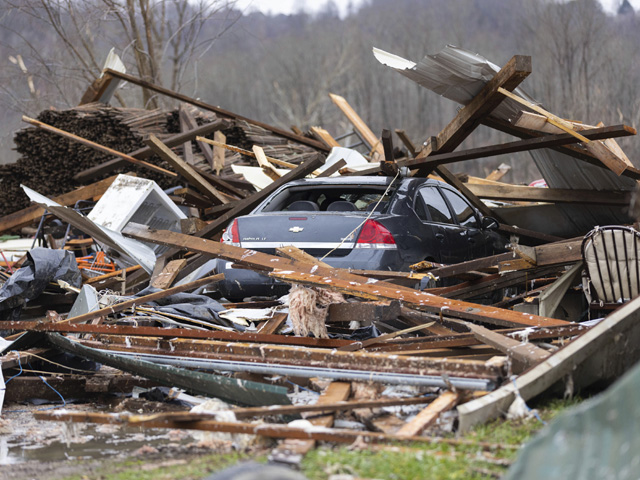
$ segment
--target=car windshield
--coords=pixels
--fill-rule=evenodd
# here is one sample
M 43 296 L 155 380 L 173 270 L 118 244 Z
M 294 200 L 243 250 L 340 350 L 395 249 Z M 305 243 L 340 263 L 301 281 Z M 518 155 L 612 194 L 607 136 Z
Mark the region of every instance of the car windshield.
M 385 195 L 386 185 L 375 186 L 347 185 L 305 185 L 286 188 L 272 198 L 263 208 L 261 212 L 298 211 L 339 212 L 358 211 L 365 212 L 374 210 L 381 213 L 386 211 L 392 191 Z

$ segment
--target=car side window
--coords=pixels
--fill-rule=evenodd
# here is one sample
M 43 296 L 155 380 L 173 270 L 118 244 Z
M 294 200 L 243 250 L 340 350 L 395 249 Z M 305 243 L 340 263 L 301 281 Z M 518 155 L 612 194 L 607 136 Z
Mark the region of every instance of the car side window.
M 437 188 L 433 187 L 425 187 L 420 190 L 418 197 L 416 200 L 416 214 L 424 221 L 430 220 L 439 223 L 454 223 L 454 221 L 447 205 L 444 199 Z
M 460 225 L 467 227 L 479 228 L 479 225 L 473 207 L 463 198 L 458 194 L 447 189 L 442 189 L 443 193 L 451 205 L 458 219 Z

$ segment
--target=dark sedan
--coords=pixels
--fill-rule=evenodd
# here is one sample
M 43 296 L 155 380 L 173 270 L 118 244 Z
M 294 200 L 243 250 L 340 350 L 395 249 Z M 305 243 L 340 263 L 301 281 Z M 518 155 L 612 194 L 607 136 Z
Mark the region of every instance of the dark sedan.
M 484 217 L 458 192 L 443 182 L 422 178 L 354 177 L 306 179 L 289 183 L 276 191 L 251 213 L 233 220 L 222 237 L 223 242 L 268 253 L 274 253 L 277 247 L 293 245 L 335 267 L 376 270 L 407 271 L 410 265 L 425 260 L 449 264 L 456 263 L 505 251 L 505 239 L 496 232 L 497 223 L 492 218 Z M 284 294 L 289 287 L 248 270 L 232 269 L 229 262 L 218 260 L 215 270 L 226 274 L 221 291 L 228 299 L 239 299 L 247 296 Z

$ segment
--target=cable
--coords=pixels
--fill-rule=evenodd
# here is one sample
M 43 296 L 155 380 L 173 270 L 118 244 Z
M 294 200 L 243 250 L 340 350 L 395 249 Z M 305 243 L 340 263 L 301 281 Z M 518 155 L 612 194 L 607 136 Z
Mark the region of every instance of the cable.
M 375 212 L 378 206 L 386 196 L 392 186 L 400 174 L 399 168 L 395 177 L 389 184 L 387 188 L 383 194 L 379 199 L 373 208 L 362 222 L 357 226 L 347 235 L 343 239 L 339 244 L 327 253 L 319 259 L 322 261 L 333 252 L 342 247 L 346 240 L 350 238 L 353 234 L 365 224 Z
M 15 352 L 18 356 L 18 364 L 20 368 L 20 371 L 16 374 L 11 377 L 7 380 L 5 382 L 5 386 L 13 379 L 22 374 L 23 372 L 22 363 L 21 365 L 20 356 L 20 352 L 18 351 L 13 350 L 10 352 Z

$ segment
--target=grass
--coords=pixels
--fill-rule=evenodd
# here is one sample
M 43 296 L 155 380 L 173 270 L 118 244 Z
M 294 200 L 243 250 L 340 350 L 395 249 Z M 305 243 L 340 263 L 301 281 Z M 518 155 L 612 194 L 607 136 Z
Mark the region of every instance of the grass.
M 323 446 L 309 453 L 301 464 L 302 472 L 310 480 L 325 480 L 335 474 L 349 474 L 359 478 L 392 480 L 397 479 L 427 480 L 456 479 L 485 480 L 499 477 L 516 457 L 520 446 L 528 441 L 543 425 L 538 419 L 512 421 L 498 420 L 478 427 L 460 438 L 473 442 L 469 445 L 448 445 L 443 443 L 382 445 L 362 450 L 350 450 L 345 446 L 332 447 Z M 84 480 L 88 479 L 113 480 L 195 480 L 245 460 L 266 461 L 262 452 L 257 459 L 255 454 L 226 453 L 222 454 L 209 454 L 184 458 L 153 460 L 148 459 L 132 460 L 102 465 L 89 473 L 68 477 L 64 480 Z M 577 404 L 580 400 L 552 400 L 536 405 L 543 421 L 548 421 L 566 409 Z M 512 448 L 500 448 L 488 451 L 479 446 L 483 442 Z

